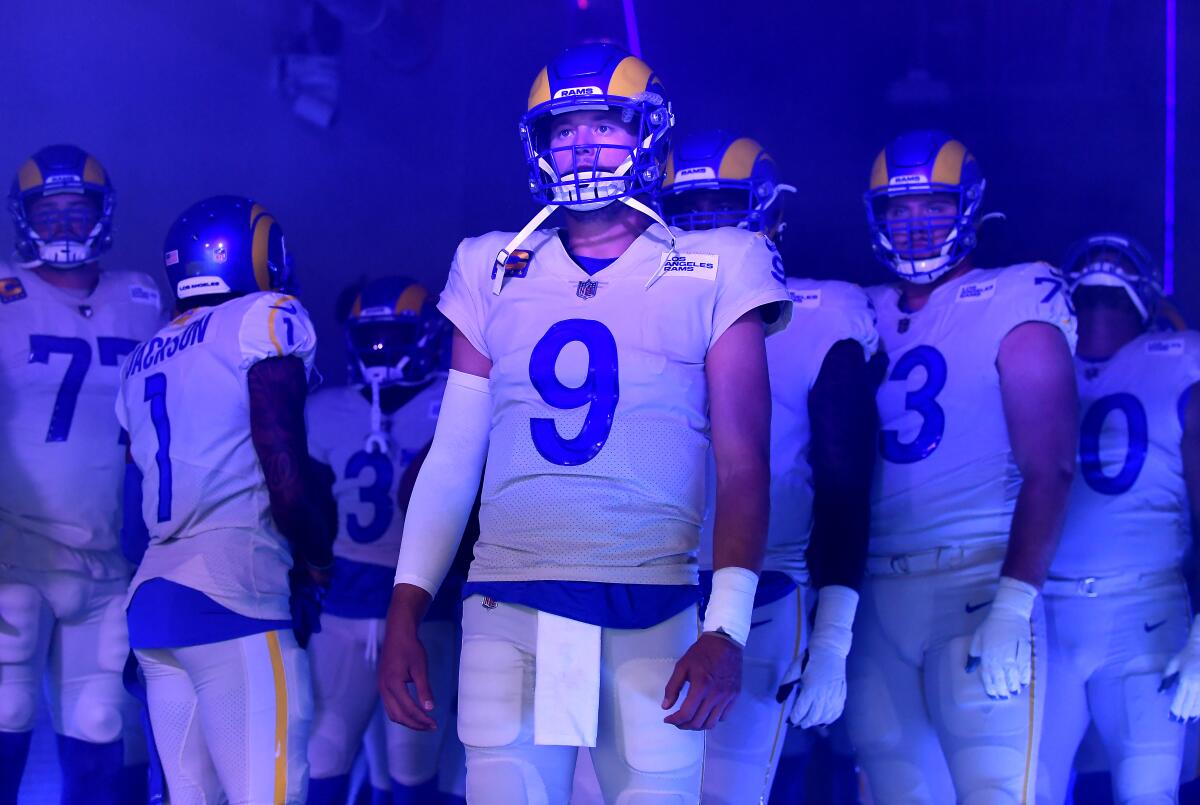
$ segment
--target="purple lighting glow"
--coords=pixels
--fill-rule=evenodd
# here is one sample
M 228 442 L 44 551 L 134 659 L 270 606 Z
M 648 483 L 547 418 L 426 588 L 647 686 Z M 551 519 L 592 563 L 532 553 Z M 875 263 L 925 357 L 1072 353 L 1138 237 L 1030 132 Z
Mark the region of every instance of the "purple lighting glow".
M 633 0 L 623 0 L 623 8 L 626 27 L 629 52 L 640 59 L 642 55 L 640 44 L 640 40 Z
M 1163 251 L 1164 291 L 1168 296 L 1174 292 L 1174 259 L 1176 132 L 1176 46 L 1177 0 L 1166 0 L 1165 85 L 1165 117 L 1164 180 Z

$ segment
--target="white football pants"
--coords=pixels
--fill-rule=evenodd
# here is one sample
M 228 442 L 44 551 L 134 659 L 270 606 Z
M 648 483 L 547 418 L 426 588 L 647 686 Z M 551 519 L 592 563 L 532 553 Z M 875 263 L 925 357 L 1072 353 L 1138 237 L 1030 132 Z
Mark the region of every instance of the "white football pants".
M 260 633 L 226 641 L 179 648 L 135 650 L 146 680 L 151 724 L 172 805 L 206 805 L 226 801 L 232 805 L 303 804 L 308 792 L 307 744 L 313 709 L 308 659 L 290 630 Z
M 987 696 L 978 673 L 965 671 L 970 643 L 995 593 L 1000 570 L 993 561 L 978 566 L 921 573 L 870 576 L 865 580 L 848 667 L 847 726 L 876 803 L 962 803 L 969 805 L 1030 802 L 1033 798 L 1046 677 L 1046 637 L 1040 595 L 1032 616 L 1033 682 L 1014 698 L 994 701 Z

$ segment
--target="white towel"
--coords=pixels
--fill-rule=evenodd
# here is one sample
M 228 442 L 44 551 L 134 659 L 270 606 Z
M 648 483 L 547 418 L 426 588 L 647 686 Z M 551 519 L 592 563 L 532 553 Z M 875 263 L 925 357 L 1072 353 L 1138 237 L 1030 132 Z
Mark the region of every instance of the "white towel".
M 601 627 L 538 611 L 535 671 L 534 710 L 534 744 L 539 745 L 557 745 L 595 747 L 597 739 L 600 675 Z

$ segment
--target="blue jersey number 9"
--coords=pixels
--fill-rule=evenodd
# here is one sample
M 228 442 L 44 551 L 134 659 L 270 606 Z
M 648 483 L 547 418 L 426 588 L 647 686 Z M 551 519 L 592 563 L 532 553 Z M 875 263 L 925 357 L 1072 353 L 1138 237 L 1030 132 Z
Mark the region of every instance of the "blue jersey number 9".
M 610 433 L 619 396 L 617 347 L 611 331 L 601 322 L 585 319 L 571 319 L 554 324 L 532 350 L 529 367 L 530 380 L 545 403 L 553 407 L 566 410 L 590 406 L 578 434 L 570 438 L 562 438 L 553 418 L 531 418 L 530 425 L 532 440 L 540 455 L 550 462 L 562 466 L 577 466 L 592 460 L 602 449 Z M 585 381 L 579 387 L 569 387 L 560 382 L 555 371 L 556 360 L 567 345 L 576 341 L 582 342 L 588 352 L 588 363 Z
M 922 417 L 921 427 L 915 438 L 909 442 L 901 442 L 896 429 L 883 429 L 880 434 L 880 446 L 883 457 L 890 462 L 901 464 L 913 463 L 929 456 L 938 446 L 943 437 L 946 423 L 944 410 L 936 401 L 937 395 L 944 389 L 947 378 L 947 365 L 945 359 L 936 348 L 926 345 L 919 345 L 903 355 L 894 365 L 888 377 L 888 381 L 905 381 L 913 371 L 919 367 L 925 370 L 925 382 L 918 388 L 907 393 L 905 399 L 905 409 L 915 411 Z
M 1100 398 L 1089 407 L 1082 421 L 1079 453 L 1081 474 L 1090 488 L 1099 493 L 1109 495 L 1117 495 L 1128 491 L 1136 481 L 1145 462 L 1148 446 L 1148 423 L 1145 409 L 1137 398 L 1127 393 L 1117 393 Z M 1100 441 L 1103 427 L 1109 415 L 1115 411 L 1121 411 L 1126 419 L 1128 436 L 1127 451 L 1119 471 L 1113 476 L 1106 475 L 1100 457 Z

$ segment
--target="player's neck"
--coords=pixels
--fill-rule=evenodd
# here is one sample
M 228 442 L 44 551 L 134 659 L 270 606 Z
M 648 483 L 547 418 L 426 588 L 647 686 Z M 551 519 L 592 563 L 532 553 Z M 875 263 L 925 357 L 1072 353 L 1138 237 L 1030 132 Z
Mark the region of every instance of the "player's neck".
M 967 257 L 947 273 L 933 282 L 926 284 L 920 284 L 908 282 L 903 282 L 901 304 L 903 309 L 909 312 L 915 312 L 921 310 L 927 303 L 933 292 L 938 288 L 960 277 L 974 268 L 971 259 Z
M 565 225 L 568 250 L 574 255 L 592 258 L 619 258 L 652 223 L 650 218 L 618 201 L 598 210 L 583 212 L 566 210 Z
M 36 266 L 32 270 L 38 277 L 47 283 L 61 289 L 73 291 L 84 291 L 89 294 L 93 292 L 99 283 L 100 267 L 98 262 L 94 261 L 74 268 L 65 270 L 42 265 Z
M 1110 359 L 1122 348 L 1143 333 L 1140 324 L 1122 311 L 1100 309 L 1078 315 L 1078 341 L 1076 353 L 1082 359 L 1092 361 L 1105 361 Z

